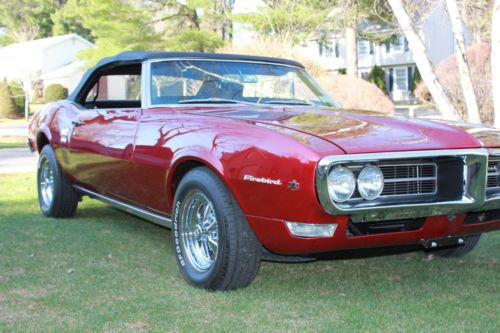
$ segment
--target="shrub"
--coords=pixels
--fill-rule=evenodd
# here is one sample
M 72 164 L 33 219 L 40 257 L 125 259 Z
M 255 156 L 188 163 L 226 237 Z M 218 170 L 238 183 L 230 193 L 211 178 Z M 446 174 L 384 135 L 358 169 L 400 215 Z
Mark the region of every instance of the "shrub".
M 422 81 L 422 78 L 420 73 L 418 67 L 415 67 L 415 68 L 412 80 L 411 92 L 415 95 L 415 91 L 418 86 Z
M 20 116 L 24 114 L 25 110 L 25 106 L 26 100 L 25 93 L 23 89 L 19 83 L 15 81 L 11 81 L 13 82 L 10 82 L 10 90 L 12 98 L 13 98 L 16 109 L 17 114 Z
M 319 82 L 335 100 L 340 101 L 346 109 L 373 111 L 387 113 L 392 113 L 394 110 L 394 104 L 376 85 L 359 78 L 355 78 L 344 75 L 337 75 L 333 75 L 323 76 L 318 79 Z
M 386 86 L 385 79 L 385 72 L 382 68 L 378 66 L 374 66 L 371 70 L 369 74 L 368 79 L 369 82 L 374 84 L 380 89 L 387 95 L 388 95 L 388 90 Z
M 476 94 L 478 105 L 480 111 L 482 122 L 488 125 L 492 125 L 494 117 L 491 78 L 491 50 L 490 45 L 484 44 L 476 44 L 468 49 L 467 54 L 474 89 Z M 436 69 L 436 75 L 443 86 L 453 105 L 462 119 L 466 118 L 467 110 L 460 83 L 458 70 L 455 55 L 439 63 Z M 429 91 L 422 81 L 417 87 L 415 91 L 415 95 L 420 102 L 432 101 Z
M 4 79 L 4 80 L 0 82 L 0 116 L 5 117 L 11 118 L 16 117 L 16 107 L 9 88 L 7 81 Z
M 44 99 L 45 103 L 48 103 L 53 102 L 64 99 L 68 97 L 68 89 L 59 84 L 50 84 L 46 89 L 44 95 Z

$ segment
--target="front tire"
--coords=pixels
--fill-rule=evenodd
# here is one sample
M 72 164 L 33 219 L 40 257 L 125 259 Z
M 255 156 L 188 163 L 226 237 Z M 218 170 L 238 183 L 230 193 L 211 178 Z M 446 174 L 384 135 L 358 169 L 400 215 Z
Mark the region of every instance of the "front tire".
M 246 287 L 253 281 L 259 269 L 262 252 L 262 248 L 235 199 L 217 175 L 207 167 L 200 167 L 192 170 L 183 177 L 175 193 L 173 213 L 173 242 L 176 259 L 183 277 L 192 285 L 212 291 L 231 290 Z
M 74 191 L 70 183 L 65 179 L 60 166 L 56 159 L 54 151 L 50 145 L 45 145 L 40 154 L 38 164 L 37 179 L 38 197 L 40 208 L 43 214 L 48 217 L 61 218 L 71 217 L 75 215 L 78 203 L 80 197 L 78 193 Z

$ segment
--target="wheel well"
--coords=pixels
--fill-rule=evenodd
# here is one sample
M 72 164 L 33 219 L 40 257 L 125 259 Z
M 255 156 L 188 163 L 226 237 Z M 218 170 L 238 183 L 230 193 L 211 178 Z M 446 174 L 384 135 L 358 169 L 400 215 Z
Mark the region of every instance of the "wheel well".
M 195 168 L 206 166 L 202 163 L 197 161 L 189 160 L 190 161 L 185 161 L 178 165 L 174 172 L 172 179 L 172 198 L 175 193 L 177 187 L 184 176 L 190 171 Z
M 40 133 L 37 137 L 36 143 L 39 154 L 40 153 L 44 146 L 50 143 L 48 139 L 44 133 Z

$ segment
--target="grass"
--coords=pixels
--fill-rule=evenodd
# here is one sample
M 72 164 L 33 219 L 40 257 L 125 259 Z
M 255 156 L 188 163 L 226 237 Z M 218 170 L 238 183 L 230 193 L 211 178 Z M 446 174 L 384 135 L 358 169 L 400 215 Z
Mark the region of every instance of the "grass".
M 10 136 L 0 136 L 0 149 L 5 148 L 26 148 L 27 146 L 26 141 L 26 137 Z
M 453 260 L 438 258 L 431 260 L 420 252 L 362 259 L 321 261 L 305 264 L 281 264 L 264 262 L 254 283 L 246 289 L 223 293 L 212 293 L 190 287 L 182 279 L 173 256 L 170 231 L 156 226 L 111 208 L 91 199 L 84 199 L 75 218 L 66 220 L 43 218 L 38 209 L 34 176 L 29 174 L 0 175 L 0 331 L 81 331 L 213 331 L 240 332 L 316 331 L 441 332 L 470 331 L 497 332 L 500 324 L 500 232 L 485 234 L 475 251 L 465 258 Z

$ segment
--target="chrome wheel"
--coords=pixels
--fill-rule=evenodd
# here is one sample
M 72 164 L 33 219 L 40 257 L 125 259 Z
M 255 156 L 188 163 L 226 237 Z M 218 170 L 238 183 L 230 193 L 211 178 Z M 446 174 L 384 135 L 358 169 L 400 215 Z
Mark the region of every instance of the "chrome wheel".
M 195 190 L 188 194 L 183 203 L 180 210 L 179 229 L 181 243 L 186 259 L 189 261 L 193 268 L 200 272 L 207 272 L 214 264 L 218 255 L 219 242 L 218 223 L 212 203 L 202 192 Z
M 45 155 L 40 162 L 39 177 L 39 183 L 41 199 L 41 202 L 44 209 L 48 209 L 51 205 L 53 200 L 54 194 L 54 173 L 49 161 L 49 160 Z

